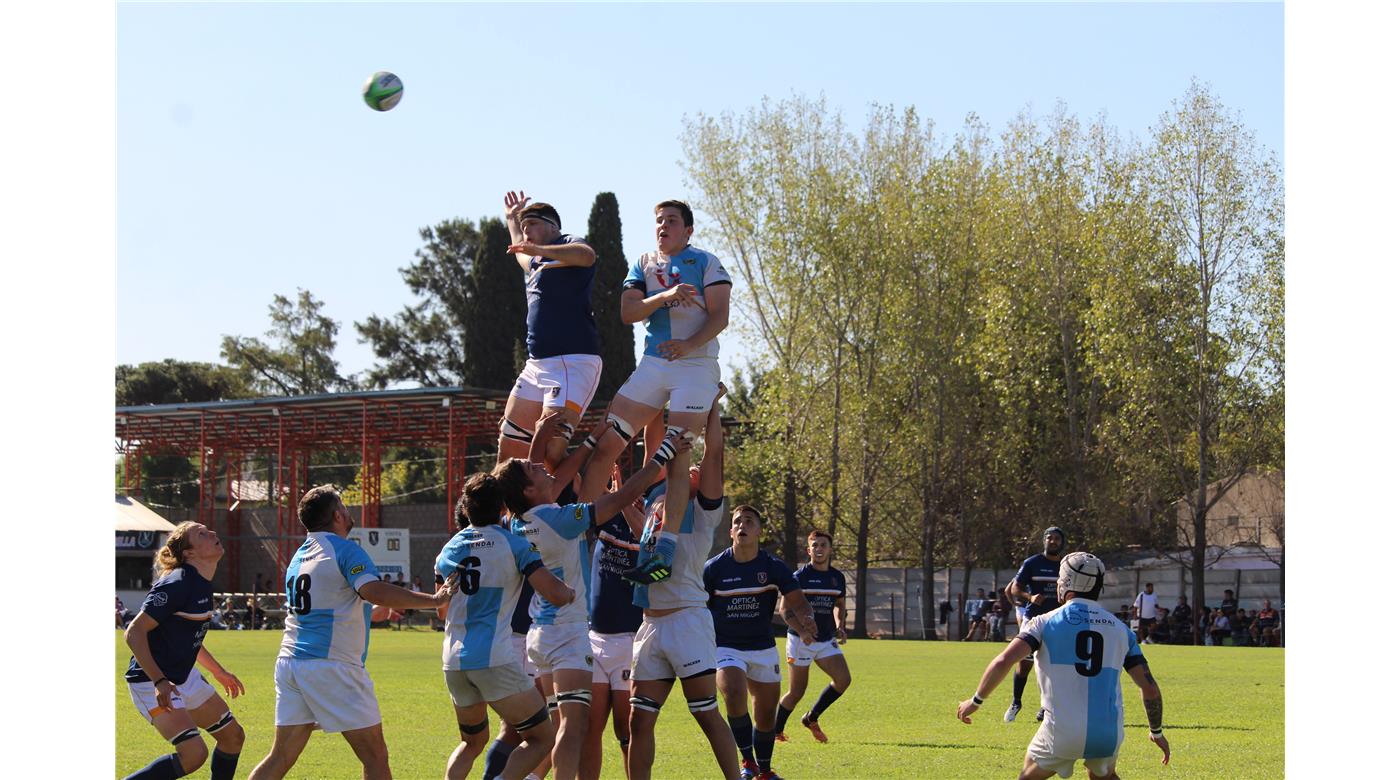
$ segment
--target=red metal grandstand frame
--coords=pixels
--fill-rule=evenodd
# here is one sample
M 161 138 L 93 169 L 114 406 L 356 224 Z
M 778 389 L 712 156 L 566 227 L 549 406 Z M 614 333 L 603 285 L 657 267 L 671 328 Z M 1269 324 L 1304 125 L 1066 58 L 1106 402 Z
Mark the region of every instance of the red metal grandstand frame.
M 211 527 L 219 510 L 215 488 L 222 469 L 227 489 L 224 509 L 228 536 L 233 540 L 226 563 L 231 579 L 238 583 L 242 524 L 232 485 L 245 455 L 276 455 L 276 484 L 269 486 L 269 500 L 277 505 L 278 565 L 284 569 L 302 536 L 296 517 L 296 503 L 310 483 L 307 472 L 312 452 L 360 450 L 363 495 L 360 522 L 364 527 L 379 527 L 381 455 L 385 446 L 413 446 L 446 449 L 447 496 L 456 496 L 468 474 L 468 449 L 493 447 L 507 396 L 506 392 L 468 387 L 448 387 L 347 393 L 202 403 L 117 407 L 116 412 L 117 452 L 125 457 L 124 481 L 127 495 L 140 494 L 142 456 L 165 452 L 199 458 L 198 518 Z M 590 430 L 605 412 L 605 402 L 596 402 L 586 414 L 580 431 Z M 456 530 L 452 500 L 447 501 L 447 530 Z

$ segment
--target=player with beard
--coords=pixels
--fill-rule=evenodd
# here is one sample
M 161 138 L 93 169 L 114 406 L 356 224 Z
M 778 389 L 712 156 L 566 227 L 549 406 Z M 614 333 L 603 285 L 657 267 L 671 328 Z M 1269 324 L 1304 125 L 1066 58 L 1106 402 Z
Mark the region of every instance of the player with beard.
M 1030 619 L 1049 612 L 1060 606 L 1055 586 L 1059 575 L 1059 563 L 1064 553 L 1066 541 L 1065 533 L 1058 526 L 1052 526 L 1043 532 L 1043 552 L 1025 559 L 1004 592 L 1013 603 L 1024 599 L 1025 605 L 1018 608 L 1019 623 L 1024 627 Z M 1022 706 L 1022 695 L 1033 666 L 1033 660 L 1029 655 L 1022 658 L 1013 677 L 1013 701 L 1003 717 L 1006 722 L 1014 722 Z M 1041 721 L 1044 716 L 1044 707 L 1037 714 L 1036 720 Z

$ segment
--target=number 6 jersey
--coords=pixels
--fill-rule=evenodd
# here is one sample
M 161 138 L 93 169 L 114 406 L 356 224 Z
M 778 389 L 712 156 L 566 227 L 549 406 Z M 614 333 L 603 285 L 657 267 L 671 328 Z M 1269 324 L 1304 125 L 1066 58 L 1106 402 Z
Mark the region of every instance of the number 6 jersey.
M 367 655 L 371 605 L 357 594 L 358 588 L 379 578 L 379 573 L 368 554 L 356 543 L 330 532 L 311 532 L 292 558 L 284 579 L 287 611 L 284 634 L 278 656 L 296 659 L 328 659 L 363 667 Z
M 511 642 L 512 620 L 524 579 L 543 565 L 539 553 L 532 548 L 531 543 L 499 526 L 469 526 L 452 537 L 436 559 L 435 570 L 445 578 L 455 573 L 459 575 L 458 585 L 449 602 L 443 646 L 443 668 L 447 671 L 478 670 L 520 660 Z
M 1108 757 L 1115 754 L 1123 738 L 1123 708 L 1120 681 L 1120 671 L 1146 662 L 1133 632 L 1110 612 L 1090 599 L 1074 598 L 1060 608 L 1028 620 L 1018 637 L 1035 651 L 1037 680 L 1046 712 L 1043 730 L 1048 733 L 1053 753 L 1062 756 L 1077 755 L 1087 759 Z

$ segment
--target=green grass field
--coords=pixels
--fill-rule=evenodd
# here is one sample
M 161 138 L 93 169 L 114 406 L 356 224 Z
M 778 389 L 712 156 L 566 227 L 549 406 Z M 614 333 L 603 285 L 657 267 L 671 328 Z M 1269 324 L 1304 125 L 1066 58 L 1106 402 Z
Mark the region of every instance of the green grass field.
M 790 780 L 865 778 L 1015 778 L 1035 727 L 1038 691 L 1033 680 L 1027 688 L 1023 716 L 1013 725 L 1000 720 L 1011 694 L 1009 677 L 970 726 L 955 720 L 956 702 L 969 695 L 998 646 L 992 643 L 964 643 L 852 640 L 845 647 L 854 678 L 852 688 L 821 719 L 831 743 L 818 745 L 794 718 L 787 732 L 793 741 L 776 745 L 775 769 Z M 1284 775 L 1284 654 L 1280 649 L 1153 646 L 1144 648 L 1164 694 L 1167 732 L 1174 753 L 1170 768 L 1161 767 L 1159 751 L 1147 740 L 1145 720 L 1136 688 L 1124 674 L 1127 733 L 1118 768 L 1126 778 L 1278 778 Z M 375 630 L 367 667 L 376 684 L 395 776 L 407 780 L 438 778 L 457 739 L 457 729 L 439 667 L 441 632 Z M 244 778 L 268 750 L 273 729 L 272 669 L 281 631 L 211 632 L 206 645 L 249 689 L 232 706 L 248 735 L 237 777 Z M 676 690 L 662 713 L 654 778 L 662 780 L 716 776 L 713 758 Z M 171 749 L 134 710 L 121 677 L 129 654 L 117 633 L 116 777 L 122 777 Z M 359 767 L 343 738 L 317 733 L 290 777 L 324 779 L 359 777 Z M 604 778 L 623 778 L 615 742 L 606 735 Z M 805 705 L 811 704 L 826 680 L 815 668 Z M 208 777 L 207 765 L 194 776 Z M 1086 777 L 1081 764 L 1075 776 Z

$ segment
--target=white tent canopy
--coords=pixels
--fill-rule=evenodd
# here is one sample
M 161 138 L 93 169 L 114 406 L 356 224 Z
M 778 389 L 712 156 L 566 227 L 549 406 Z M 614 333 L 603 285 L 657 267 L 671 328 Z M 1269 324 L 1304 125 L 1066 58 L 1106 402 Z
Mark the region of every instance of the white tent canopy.
M 163 533 L 167 533 L 175 530 L 175 525 L 171 523 L 147 507 L 129 497 L 117 495 L 116 500 L 117 509 L 115 531 L 143 531 Z

